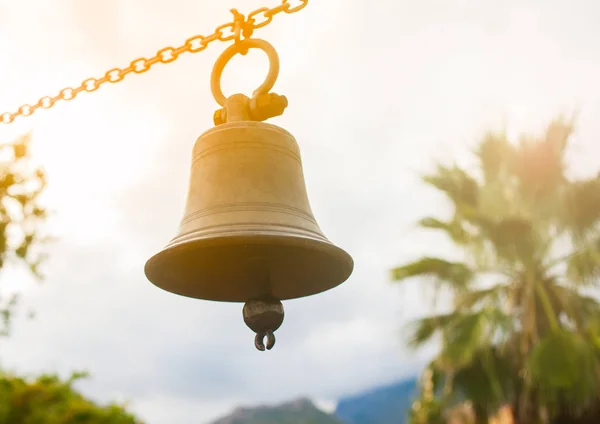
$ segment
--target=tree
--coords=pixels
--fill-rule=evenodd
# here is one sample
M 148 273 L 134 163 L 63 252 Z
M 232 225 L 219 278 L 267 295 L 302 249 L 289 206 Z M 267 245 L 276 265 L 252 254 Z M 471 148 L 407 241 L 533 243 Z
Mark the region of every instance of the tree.
M 444 423 L 444 418 L 442 408 L 442 404 L 439 399 L 436 398 L 433 377 L 433 371 L 428 368 L 424 372 L 421 378 L 418 398 L 413 402 L 411 410 L 409 412 L 409 419 L 412 424 L 440 424 Z
M 28 380 L 0 373 L 0 423 L 13 424 L 65 424 L 70 423 L 93 424 L 139 424 L 134 416 L 126 412 L 122 406 L 113 404 L 106 406 L 99 406 L 84 397 L 73 388 L 73 383 L 86 375 L 75 372 L 68 380 L 62 381 L 55 375 L 43 375 L 33 380 Z
M 566 414 L 574 418 L 583 415 L 600 401 L 600 302 L 588 293 L 596 288 L 600 274 L 600 174 L 579 180 L 570 176 L 564 159 L 573 130 L 572 122 L 558 118 L 550 124 L 542 137 L 523 136 L 518 143 L 511 143 L 505 133 L 489 133 L 481 140 L 475 153 L 479 168 L 470 172 L 459 166 L 438 164 L 436 172 L 423 178 L 424 182 L 444 194 L 452 206 L 451 216 L 446 221 L 432 216 L 419 221 L 421 227 L 442 233 L 449 238 L 463 258 L 459 262 L 437 257 L 424 257 L 398 267 L 392 271 L 392 279 L 398 282 L 416 277 L 427 278 L 435 284 L 436 290 L 448 290 L 452 298 L 451 312 L 426 317 L 411 324 L 411 345 L 417 347 L 437 337 L 441 338 L 442 348 L 430 366 L 439 374 L 438 383 L 443 387 L 441 396 L 449 406 L 466 399 L 471 401 L 477 417 L 481 421 L 505 404 L 510 404 L 520 424 L 548 422 Z
M 36 278 L 41 279 L 40 266 L 45 258 L 45 254 L 41 248 L 47 239 L 43 234 L 43 228 L 46 221 L 47 213 L 40 202 L 40 196 L 46 186 L 46 179 L 42 169 L 33 165 L 29 153 L 30 136 L 26 135 L 13 142 L 0 145 L 0 270 L 9 265 L 25 265 Z M 55 375 L 43 375 L 33 380 L 20 378 L 0 370 L 0 423 L 13 424 L 59 424 L 63 423 L 100 424 L 136 424 L 140 423 L 121 406 L 117 405 L 99 406 L 84 397 L 73 388 L 73 382 L 84 377 L 86 373 L 76 373 L 64 382 Z M 0 336 L 8 337 L 11 318 L 17 305 L 18 296 L 14 295 L 7 296 L 0 292 L 0 314 L 2 318 L 0 329 Z
M 39 198 L 46 185 L 45 175 L 42 169 L 32 165 L 29 154 L 30 135 L 25 135 L 10 143 L 0 144 L 0 270 L 10 264 L 26 265 L 35 277 L 41 278 L 39 267 L 44 258 L 43 253 L 36 249 L 45 239 L 42 234 L 41 229 L 46 217 L 46 211 L 39 202 Z M 16 308 L 18 299 L 18 295 L 4 295 L 0 291 L 0 313 L 3 322 L 0 328 L 0 336 L 8 336 L 10 319 Z

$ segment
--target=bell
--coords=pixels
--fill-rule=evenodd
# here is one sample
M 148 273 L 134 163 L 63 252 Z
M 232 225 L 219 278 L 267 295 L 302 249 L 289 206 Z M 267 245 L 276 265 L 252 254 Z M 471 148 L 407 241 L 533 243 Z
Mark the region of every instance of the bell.
M 280 301 L 308 296 L 328 290 L 344 282 L 353 272 L 353 261 L 350 255 L 327 240 L 314 218 L 308 199 L 298 144 L 292 134 L 280 127 L 259 121 L 282 112 L 287 104 L 285 97 L 259 91 L 252 99 L 240 94 L 225 99 L 217 95 L 225 107 L 216 114 L 214 127 L 203 133 L 197 140 L 193 149 L 189 189 L 184 214 L 178 235 L 161 251 L 149 259 L 145 267 L 145 275 L 156 286 L 173 293 L 199 299 L 232 302 L 249 302 L 244 309 L 244 319 L 257 334 L 257 348 L 263 351 L 262 336 L 269 335 L 269 349 L 274 343 L 272 333 L 283 321 L 283 310 Z M 269 317 L 256 321 L 256 310 Z
M 250 121 L 229 122 L 209 130 L 200 136 L 194 147 L 187 204 L 179 233 L 162 251 L 150 259 L 146 266 L 146 276 L 156 285 L 168 291 L 190 297 L 217 301 L 238 302 L 270 296 L 283 300 L 308 296 L 333 288 L 346 280 L 352 272 L 354 262 L 347 253 L 330 242 L 321 231 L 312 213 L 306 191 L 298 143 L 289 132 L 275 125 Z

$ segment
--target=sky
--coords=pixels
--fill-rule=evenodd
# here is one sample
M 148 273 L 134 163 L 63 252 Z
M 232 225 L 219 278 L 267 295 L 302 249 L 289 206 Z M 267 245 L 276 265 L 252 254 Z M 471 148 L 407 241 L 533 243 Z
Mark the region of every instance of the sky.
M 27 375 L 85 369 L 93 376 L 79 388 L 98 401 L 121 400 L 149 424 L 207 423 L 237 406 L 279 402 L 308 395 L 325 408 L 333 408 L 338 398 L 419 373 L 434 347 L 413 353 L 404 346 L 404 324 L 428 312 L 428 300 L 419 281 L 399 287 L 390 283 L 389 268 L 425 254 L 452 255 L 445 241 L 417 230 L 415 222 L 422 216 L 449 212 L 443 200 L 420 183 L 419 176 L 440 160 L 471 163 L 470 150 L 486 130 L 537 133 L 557 114 L 578 112 L 577 129 L 570 155 L 571 171 L 585 175 L 597 171 L 600 159 L 596 138 L 600 136 L 600 4 L 594 0 L 506 0 L 406 1 L 312 0 L 304 10 L 294 15 L 280 15 L 254 36 L 270 41 L 280 54 L 281 70 L 273 92 L 286 95 L 290 103 L 283 116 L 268 121 L 289 130 L 299 142 L 311 208 L 326 237 L 352 254 L 356 270 L 346 283 L 320 295 L 285 302 L 286 316 L 272 352 L 258 352 L 241 316 L 242 304 L 225 304 L 185 298 L 162 291 L 148 282 L 143 273 L 144 262 L 177 234 L 187 192 L 191 150 L 197 137 L 212 126 L 212 114 L 218 107 L 210 92 L 210 71 L 226 44 L 213 43 L 208 49 L 109 86 L 0 127 L 0 142 L 31 130 L 34 160 L 47 170 L 49 185 L 44 201 L 53 212 L 47 230 L 58 239 L 50 246 L 43 284 L 34 283 L 19 269 L 3 270 L 3 290 L 22 292 L 25 308 L 37 311 L 35 320 L 17 319 L 11 339 L 0 341 L 1 365 Z M 229 21 L 232 6 L 243 12 L 279 3 L 275 0 L 169 0 L 0 0 L 0 112 L 14 109 L 113 68 L 127 66 L 134 58 L 150 56 L 165 46 L 177 46 L 194 34 L 210 35 L 216 26 Z M 250 94 L 263 79 L 269 63 L 260 51 L 252 51 L 245 57 L 234 57 L 223 74 L 223 92 Z

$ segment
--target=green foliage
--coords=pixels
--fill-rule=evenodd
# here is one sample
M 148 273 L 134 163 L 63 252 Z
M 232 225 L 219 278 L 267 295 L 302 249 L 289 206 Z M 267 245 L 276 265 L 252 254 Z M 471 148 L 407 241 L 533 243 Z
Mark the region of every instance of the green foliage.
M 562 330 L 549 334 L 536 345 L 528 358 L 529 364 L 528 368 L 531 373 L 532 378 L 536 383 L 536 387 L 540 388 L 542 394 L 551 396 L 555 393 L 561 393 L 567 395 L 573 400 L 577 401 L 577 397 L 586 398 L 587 393 L 598 389 L 597 375 L 595 373 L 595 354 L 593 346 L 576 333 Z
M 479 160 L 479 169 L 472 173 L 457 166 L 438 165 L 435 173 L 423 178 L 426 183 L 444 194 L 453 208 L 449 219 L 427 217 L 418 222 L 421 227 L 440 232 L 451 239 L 465 254 L 465 261 L 457 263 L 440 258 L 424 257 L 395 268 L 391 277 L 398 282 L 417 277 L 433 280 L 437 290 L 447 288 L 453 295 L 453 309 L 450 313 L 422 318 L 411 326 L 410 344 L 417 347 L 438 336 L 443 340 L 442 349 L 431 366 L 434 371 L 441 373 L 445 405 L 450 406 L 465 398 L 470 399 L 477 414 L 486 414 L 506 403 L 513 404 L 521 419 L 529 422 L 544 410 L 557 417 L 566 409 L 580 411 L 600 401 L 600 304 L 596 298 L 583 294 L 582 287 L 597 287 L 600 275 L 600 176 L 575 180 L 566 173 L 565 155 L 573 129 L 572 123 L 559 118 L 550 124 L 542 137 L 522 137 L 518 143 L 511 143 L 504 134 L 487 134 L 474 152 Z
M 30 136 L 26 135 L 10 143 L 0 144 L 0 269 L 9 264 L 25 264 L 35 277 L 41 278 L 40 266 L 44 259 L 44 254 L 35 248 L 45 241 L 41 230 L 47 214 L 39 199 L 46 186 L 46 178 L 42 169 L 33 165 L 29 154 Z M 10 319 L 15 310 L 18 300 L 18 296 L 14 295 L 7 296 L 0 293 L 0 313 L 3 325 L 0 329 L 0 336 L 8 336 Z
M 568 188 L 565 197 L 564 224 L 569 228 L 577 235 L 582 235 L 591 228 L 594 228 L 600 218 L 600 175 L 596 177 L 573 182 Z
M 29 155 L 30 136 L 24 136 L 11 143 L 0 145 L 0 268 L 9 262 L 24 262 L 36 276 L 40 276 L 39 267 L 43 257 L 39 252 L 35 252 L 34 248 L 43 238 L 40 231 L 46 217 L 46 211 L 40 203 L 39 198 L 46 186 L 46 178 L 42 169 L 32 164 Z
M 113 404 L 105 406 L 100 406 L 85 398 L 73 388 L 73 383 L 86 375 L 76 373 L 70 378 L 63 382 L 56 375 L 43 375 L 31 381 L 6 374 L 0 374 L 0 423 L 13 424 L 75 424 L 141 424 L 138 420 L 124 410 L 123 406 Z
M 496 346 L 482 346 L 472 357 L 472 361 L 466 366 L 460 367 L 453 376 L 452 384 L 458 389 L 461 396 L 471 401 L 479 411 L 483 411 L 487 414 L 494 412 L 508 399 L 514 396 L 519 383 L 516 378 L 517 372 L 515 364 L 508 355 Z

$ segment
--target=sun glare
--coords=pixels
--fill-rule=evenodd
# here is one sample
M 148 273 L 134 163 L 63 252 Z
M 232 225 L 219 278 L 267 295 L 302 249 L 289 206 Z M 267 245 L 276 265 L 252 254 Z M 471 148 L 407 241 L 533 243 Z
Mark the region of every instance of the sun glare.
M 45 194 L 45 199 L 50 209 L 55 211 L 52 231 L 87 243 L 105 237 L 119 215 L 112 202 L 116 194 L 135 183 L 149 171 L 145 167 L 158 144 L 163 140 L 166 134 L 166 123 L 149 108 L 111 92 L 99 93 L 82 93 L 76 100 L 69 102 L 60 101 L 50 110 L 39 110 L 31 117 L 19 118 L 12 124 L 2 126 L 2 141 L 9 141 L 27 132 L 32 133 L 32 159 L 45 169 L 50 183 Z M 37 75 L 27 83 L 38 88 L 41 94 L 60 87 L 61 77 L 45 72 Z M 0 101 L 2 107 L 15 108 L 31 99 L 22 98 L 19 94 L 19 84 L 11 85 L 4 86 L 3 99 L 9 98 L 11 102 Z

